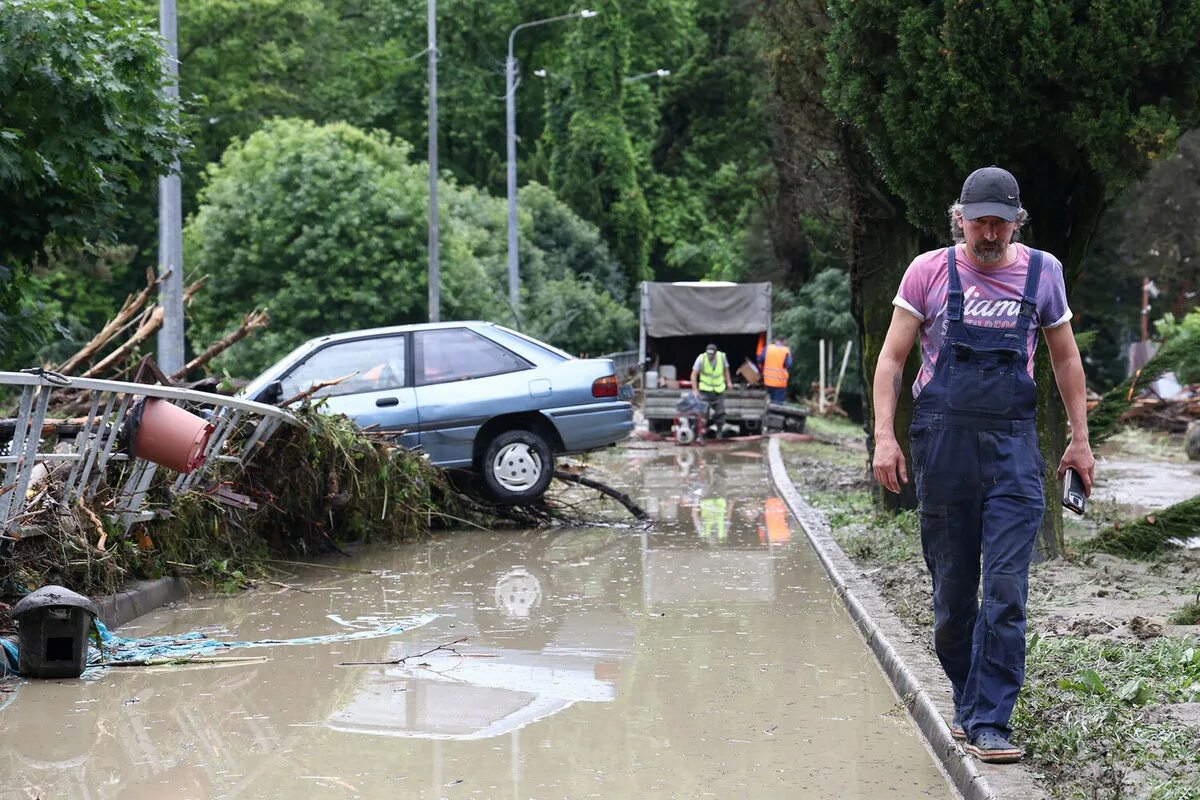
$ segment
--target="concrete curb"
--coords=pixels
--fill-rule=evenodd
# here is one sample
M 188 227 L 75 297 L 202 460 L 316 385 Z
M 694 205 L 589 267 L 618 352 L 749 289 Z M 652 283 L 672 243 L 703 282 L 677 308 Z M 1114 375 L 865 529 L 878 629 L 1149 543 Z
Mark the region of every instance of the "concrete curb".
M 803 499 L 788 476 L 781 454 L 779 439 L 770 437 L 768 465 L 776 489 L 800 524 L 861 634 L 897 693 L 906 704 L 928 747 L 961 795 L 968 800 L 998 800 L 1002 798 L 1046 798 L 1033 772 L 1023 765 L 983 765 L 966 754 L 951 736 L 946 722 L 953 712 L 950 688 L 935 657 L 909 631 L 888 607 L 872 583 L 858 569 L 833 538 L 824 516 Z
M 100 612 L 100 620 L 109 628 L 115 628 L 167 604 L 184 598 L 190 593 L 184 581 L 180 578 L 168 577 L 154 580 L 136 582 L 129 589 L 95 600 Z

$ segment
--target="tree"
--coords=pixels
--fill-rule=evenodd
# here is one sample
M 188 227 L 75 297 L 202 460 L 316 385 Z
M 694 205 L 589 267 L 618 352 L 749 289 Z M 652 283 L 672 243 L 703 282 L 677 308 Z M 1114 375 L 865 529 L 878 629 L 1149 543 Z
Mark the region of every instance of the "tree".
M 650 214 L 638 179 L 631 141 L 621 114 L 624 81 L 629 69 L 629 35 L 618 0 L 605 0 L 598 4 L 599 17 L 575 28 L 570 35 L 572 58 L 568 66 L 570 85 L 568 101 L 569 113 L 562 139 L 552 142 L 550 182 L 557 194 L 577 213 L 596 224 L 632 283 L 651 277 L 648 267 Z
M 793 355 L 789 379 L 790 388 L 799 395 L 808 395 L 819 376 L 818 340 L 824 338 L 835 354 L 840 354 L 845 342 L 857 340 L 857 327 L 850 309 L 850 287 L 848 274 L 840 269 L 830 268 L 824 270 L 794 291 L 780 288 L 775 297 L 774 332 L 787 337 Z M 856 358 L 848 367 L 843 383 L 843 393 L 856 395 L 861 392 L 861 375 Z M 831 384 L 836 380 L 836 374 L 827 378 Z M 840 361 L 834 357 L 835 366 L 840 368 Z
M 1169 154 L 1181 130 L 1200 116 L 1200 2 L 1193 0 L 1126 1 L 1083 5 L 1059 0 L 1007 1 L 992 5 L 846 0 L 829 3 L 830 19 L 828 97 L 833 108 L 861 133 L 889 188 L 906 203 L 910 218 L 931 233 L 945 230 L 945 208 L 957 195 L 964 176 L 978 166 L 995 163 L 1008 167 L 1022 183 L 1022 201 L 1032 214 L 1027 241 L 1055 253 L 1063 261 L 1069 289 L 1079 277 L 1083 256 L 1103 208 L 1153 162 Z M 1038 365 L 1040 432 L 1048 464 L 1055 465 L 1064 443 L 1065 423 L 1044 351 Z M 1057 553 L 1062 546 L 1055 480 L 1047 480 L 1047 516 L 1040 543 L 1043 553 Z
M 274 120 L 243 142 L 235 142 L 208 174 L 199 209 L 184 232 L 188 263 L 211 278 L 192 311 L 194 344 L 203 347 L 251 307 L 268 307 L 272 319 L 270 327 L 226 353 L 216 365 L 249 377 L 308 338 L 332 332 L 422 321 L 426 318 L 427 165 L 410 162 L 411 146 L 383 132 L 367 133 L 341 122 L 323 126 L 300 120 Z M 632 334 L 632 314 L 621 315 L 607 288 L 579 277 L 567 267 L 614 269 L 596 231 L 536 187 L 526 187 L 546 215 L 539 233 L 527 212 L 520 219 L 524 302 L 533 310 L 527 324 L 560 346 L 593 352 L 620 349 Z M 448 180 L 439 188 L 444 211 L 441 233 L 443 315 L 448 319 L 481 319 L 512 323 L 506 298 L 505 209 L 503 201 L 472 187 L 461 187 Z M 564 296 L 589 306 L 583 318 L 559 324 Z M 577 328 L 586 317 L 592 330 Z
M 138 184 L 138 165 L 149 165 L 149 173 L 166 173 L 183 143 L 180 127 L 173 121 L 173 107 L 162 92 L 161 39 L 123 2 L 88 2 L 84 0 L 10 0 L 0 4 L 0 175 L 0 263 L 4 270 L 0 303 L 0 361 L 12 361 L 25 357 L 38 332 L 29 325 L 44 315 L 23 301 L 21 289 L 28 266 L 48 248 L 67 248 L 111 236 L 111 225 Z
M 768 101 L 774 134 L 772 154 L 779 180 L 779 204 L 784 219 L 790 222 L 797 241 L 790 243 L 789 275 L 798 282 L 829 265 L 847 269 L 851 290 L 851 310 L 859 335 L 856 359 L 861 366 L 864 429 L 867 436 L 867 463 L 874 455 L 874 418 L 871 391 L 875 368 L 893 308 L 891 302 L 903 270 L 919 246 L 918 230 L 907 220 L 904 204 L 883 183 L 858 130 L 841 123 L 825 101 L 827 71 L 825 44 L 831 24 L 821 0 L 769 0 L 760 7 L 773 94 Z M 905 369 L 895 417 L 897 438 L 906 455 L 913 400 L 910 389 L 920 364 L 915 347 Z M 910 481 L 897 496 L 872 483 L 872 490 L 877 502 L 889 509 L 916 508 L 915 492 Z

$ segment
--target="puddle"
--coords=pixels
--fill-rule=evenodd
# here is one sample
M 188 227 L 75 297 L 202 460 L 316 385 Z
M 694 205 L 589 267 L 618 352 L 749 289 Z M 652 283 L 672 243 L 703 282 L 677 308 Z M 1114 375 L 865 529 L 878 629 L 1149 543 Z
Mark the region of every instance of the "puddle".
M 311 593 L 269 589 L 231 598 L 198 598 L 181 609 L 157 612 L 117 631 L 127 638 L 202 630 L 215 638 L 242 641 L 335 636 L 321 644 L 255 648 L 256 660 L 106 670 L 90 680 L 25 682 L 3 710 L 10 743 L 0 758 L 7 779 L 3 797 L 123 798 L 575 798 L 795 798 L 954 797 L 825 579 L 824 571 L 773 496 L 758 445 L 742 450 L 665 449 L 607 453 L 602 463 L 660 522 L 647 532 L 612 529 L 447 533 L 398 549 L 369 549 L 331 565 L 376 570 L 377 574 L 307 570 L 288 580 Z M 393 636 L 365 639 L 337 636 L 401 618 L 425 623 Z

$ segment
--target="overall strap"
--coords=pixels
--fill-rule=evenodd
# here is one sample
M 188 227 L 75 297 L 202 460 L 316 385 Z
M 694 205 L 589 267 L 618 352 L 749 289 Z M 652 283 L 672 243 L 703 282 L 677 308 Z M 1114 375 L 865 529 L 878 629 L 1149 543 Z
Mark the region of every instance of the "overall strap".
M 1037 306 L 1037 296 L 1043 260 L 1043 251 L 1031 248 L 1030 262 L 1020 307 L 1019 315 L 1016 327 L 1023 332 L 1028 332 Z
M 954 322 L 961 321 L 963 308 L 963 293 L 959 276 L 956 266 L 956 246 L 952 245 L 947 250 L 947 261 L 949 280 L 949 288 L 947 298 L 947 319 Z

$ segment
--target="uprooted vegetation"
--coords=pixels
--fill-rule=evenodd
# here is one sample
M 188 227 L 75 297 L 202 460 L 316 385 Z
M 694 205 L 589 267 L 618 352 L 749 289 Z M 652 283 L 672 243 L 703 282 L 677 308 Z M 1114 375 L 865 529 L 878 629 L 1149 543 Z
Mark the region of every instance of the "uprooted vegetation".
M 91 595 L 113 592 L 132 580 L 170 575 L 183 575 L 221 584 L 263 571 L 263 562 L 273 554 L 308 555 L 334 551 L 351 542 L 404 538 L 472 512 L 467 498 L 451 486 L 444 473 L 418 454 L 362 436 L 348 419 L 301 409 L 297 414 L 303 425 L 284 425 L 243 469 L 238 464 L 212 463 L 205 487 L 173 497 L 169 490 L 170 472 L 153 482 L 143 507 L 155 518 L 134 524 L 128 531 L 112 514 L 113 491 L 103 488 L 87 500 L 64 506 L 54 491 L 40 492 L 40 502 L 31 506 L 9 559 L 4 562 L 4 595 L 14 595 L 52 582 Z M 105 484 L 118 487 L 124 479 L 122 468 L 114 467 Z
M 0 596 L 17 596 L 45 584 L 57 584 L 91 596 L 114 592 L 135 580 L 177 575 L 230 591 L 270 572 L 270 560 L 341 552 L 347 544 L 404 540 L 440 527 L 529 526 L 559 523 L 577 525 L 597 518 L 594 496 L 571 489 L 528 506 L 511 507 L 489 501 L 470 474 L 453 474 L 430 464 L 424 455 L 361 432 L 349 418 L 323 414 L 308 405 L 294 412 L 301 425 L 283 425 L 245 466 L 214 462 L 201 488 L 173 496 L 169 487 L 173 472 L 158 475 L 141 507 L 154 517 L 127 530 L 113 511 L 115 488 L 124 483 L 129 466 L 113 466 L 101 489 L 86 501 L 64 505 L 51 485 L 43 488 L 30 504 L 8 558 L 0 560 Z M 604 492 L 607 488 L 564 470 L 559 480 Z M 63 477 L 52 472 L 50 482 Z

